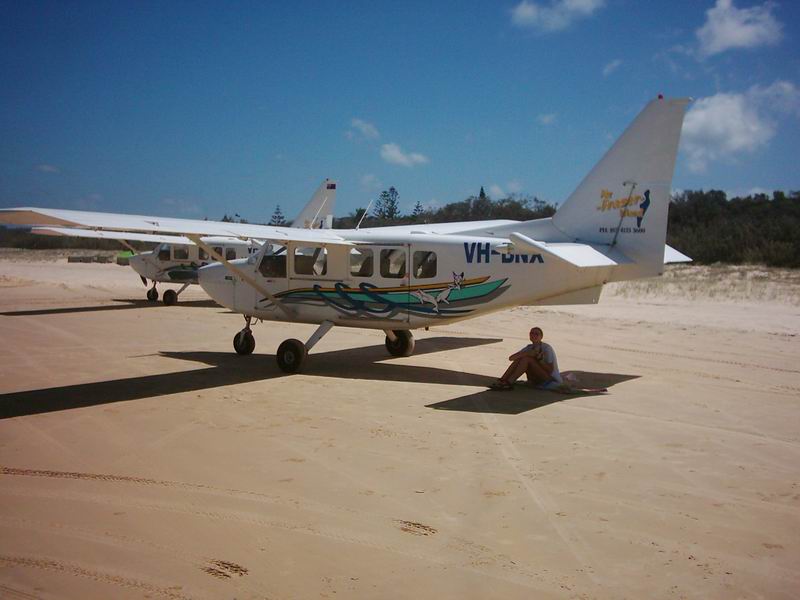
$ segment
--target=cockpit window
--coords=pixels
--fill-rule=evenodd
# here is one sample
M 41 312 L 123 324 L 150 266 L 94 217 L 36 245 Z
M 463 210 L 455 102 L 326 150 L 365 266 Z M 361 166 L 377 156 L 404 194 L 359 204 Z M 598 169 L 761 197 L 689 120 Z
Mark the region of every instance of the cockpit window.
M 326 275 L 327 271 L 327 250 L 323 247 L 297 247 L 294 251 L 294 272 L 299 275 L 315 275 L 317 276 Z
M 162 244 L 158 250 L 158 259 L 161 261 L 170 261 L 170 246 L 167 244 Z
M 179 246 L 173 246 L 173 256 L 174 260 L 188 260 L 189 256 L 188 249 L 187 247 Z
M 275 251 L 267 254 L 263 257 L 258 269 L 262 276 L 269 278 L 285 278 L 287 273 L 286 268 L 286 258 L 285 247 L 273 247 L 271 248 Z

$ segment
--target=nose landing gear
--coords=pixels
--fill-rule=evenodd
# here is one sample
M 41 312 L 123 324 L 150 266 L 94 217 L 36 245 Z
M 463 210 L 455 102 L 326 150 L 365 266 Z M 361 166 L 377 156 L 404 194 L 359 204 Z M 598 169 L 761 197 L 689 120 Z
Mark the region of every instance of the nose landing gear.
M 249 316 L 245 316 L 246 326 L 234 336 L 233 345 L 236 352 L 240 355 L 249 355 L 254 351 L 256 343 L 250 327 L 251 317 Z

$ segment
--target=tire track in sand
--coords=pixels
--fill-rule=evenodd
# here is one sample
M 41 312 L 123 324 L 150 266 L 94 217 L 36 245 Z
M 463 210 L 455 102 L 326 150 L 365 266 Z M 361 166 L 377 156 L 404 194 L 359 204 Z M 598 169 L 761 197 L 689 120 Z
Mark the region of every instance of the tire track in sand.
M 101 583 L 109 584 L 175 600 L 189 600 L 189 596 L 183 595 L 179 590 L 179 586 L 169 587 L 164 587 L 136 579 L 81 566 L 82 565 L 44 558 L 9 555 L 0 555 L 0 564 L 7 566 L 14 566 L 56 572 L 86 578 Z

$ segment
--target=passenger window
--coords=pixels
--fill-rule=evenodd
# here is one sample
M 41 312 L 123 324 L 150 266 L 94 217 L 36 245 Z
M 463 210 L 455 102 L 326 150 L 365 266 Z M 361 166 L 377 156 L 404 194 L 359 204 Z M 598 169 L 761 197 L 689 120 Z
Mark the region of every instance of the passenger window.
M 199 248 L 199 260 L 202 261 L 206 261 L 210 258 L 209 257 L 207 253 L 203 248 Z
M 406 268 L 406 254 L 404 250 L 400 249 L 383 249 L 380 254 L 380 273 L 383 278 L 401 278 L 405 276 Z
M 236 249 L 234 248 L 226 248 L 225 255 L 226 262 L 227 261 L 235 260 L 237 257 Z
M 161 261 L 170 261 L 170 246 L 167 244 L 162 244 L 159 249 L 158 254 L 158 259 Z
M 312 275 L 321 276 L 327 274 L 327 250 L 323 247 L 296 247 L 294 253 L 294 272 L 299 275 Z
M 281 247 L 271 254 L 266 254 L 263 258 L 259 266 L 259 272 L 266 278 L 286 278 L 286 260 L 285 247 Z
M 188 260 L 189 256 L 188 252 L 188 248 L 184 247 L 179 247 L 175 246 L 177 247 L 173 247 L 173 256 L 174 260 Z
M 430 251 L 415 251 L 413 257 L 413 270 L 415 278 L 420 279 L 435 277 L 437 272 L 437 257 L 435 253 Z
M 371 277 L 373 274 L 373 250 L 369 249 L 361 249 L 353 248 L 350 252 L 350 273 L 352 276 L 363 277 Z

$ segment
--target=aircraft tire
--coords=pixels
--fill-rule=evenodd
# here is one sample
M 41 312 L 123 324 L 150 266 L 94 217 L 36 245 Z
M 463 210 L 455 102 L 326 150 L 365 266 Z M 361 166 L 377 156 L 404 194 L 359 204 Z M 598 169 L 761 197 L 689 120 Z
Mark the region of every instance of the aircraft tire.
M 299 371 L 307 356 L 307 351 L 304 344 L 300 341 L 296 339 L 288 339 L 281 343 L 277 351 L 276 357 L 279 368 L 286 373 L 295 373 Z
M 235 335 L 233 341 L 233 346 L 238 355 L 250 355 L 254 350 L 256 345 L 254 337 L 252 333 L 248 331 L 242 330 Z
M 411 332 L 407 330 L 392 330 L 396 337 L 396 341 L 391 341 L 388 336 L 385 339 L 385 344 L 388 351 L 392 356 L 399 357 L 405 357 L 409 356 L 413 353 L 415 345 L 415 341 Z
M 154 302 L 158 300 L 158 292 L 155 288 L 151 288 L 147 290 L 146 296 L 149 301 Z
M 171 306 L 177 304 L 178 300 L 178 296 L 175 290 L 169 289 L 163 293 L 163 303 L 167 306 Z

